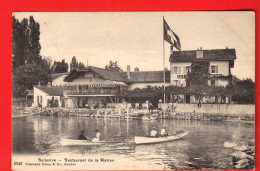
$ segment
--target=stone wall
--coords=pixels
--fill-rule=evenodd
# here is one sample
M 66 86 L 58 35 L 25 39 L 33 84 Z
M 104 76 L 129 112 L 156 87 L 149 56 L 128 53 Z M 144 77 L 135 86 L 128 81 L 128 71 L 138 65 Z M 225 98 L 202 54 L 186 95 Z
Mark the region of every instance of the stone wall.
M 214 114 L 233 115 L 254 115 L 255 113 L 255 105 L 251 105 L 233 104 L 202 104 L 200 109 L 197 104 L 187 104 L 177 103 L 177 107 L 175 111 L 178 113 L 193 113 L 195 110 L 195 113 L 208 114 Z M 116 108 L 126 108 L 126 103 L 108 103 L 108 106 L 113 106 Z M 165 104 L 163 103 L 158 105 L 159 106 L 161 105 L 162 110 L 164 110 L 164 111 L 169 107 L 170 110 L 171 108 L 171 104 L 167 103 Z M 127 108 L 131 107 L 131 103 L 127 103 Z M 142 107 L 147 106 L 147 105 L 145 102 Z
M 200 109 L 197 104 L 177 104 L 176 112 L 181 112 L 188 113 L 192 112 L 209 114 L 216 114 L 235 115 L 240 115 L 249 114 L 254 115 L 255 113 L 255 105 L 251 105 L 233 104 L 202 104 Z M 171 104 L 161 104 L 161 107 L 164 111 L 165 110 L 169 107 L 170 109 Z

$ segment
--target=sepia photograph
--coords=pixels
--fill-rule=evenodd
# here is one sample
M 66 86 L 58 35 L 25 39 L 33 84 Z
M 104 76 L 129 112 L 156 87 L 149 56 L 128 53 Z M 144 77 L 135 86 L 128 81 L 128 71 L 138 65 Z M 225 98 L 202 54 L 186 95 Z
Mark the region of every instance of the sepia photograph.
M 255 170 L 255 13 L 251 11 L 197 11 L 191 12 L 155 11 L 153 12 L 12 12 L 12 159 L 11 164 L 13 170 L 242 170 Z

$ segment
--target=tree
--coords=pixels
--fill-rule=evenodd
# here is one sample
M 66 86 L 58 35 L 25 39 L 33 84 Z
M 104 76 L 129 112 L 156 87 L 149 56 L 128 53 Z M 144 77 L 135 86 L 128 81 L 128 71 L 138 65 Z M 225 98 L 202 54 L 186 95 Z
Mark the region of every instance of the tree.
M 235 83 L 232 87 L 233 93 L 233 97 L 232 97 L 235 102 L 236 100 L 236 103 L 249 104 L 254 104 L 255 102 L 255 83 L 250 79 L 246 79 Z
M 138 72 L 139 70 L 138 66 L 137 68 L 136 66 L 134 69 L 135 72 Z
M 26 64 L 17 68 L 13 71 L 12 84 L 12 90 L 13 96 L 18 97 L 20 97 L 26 89 L 33 89 L 33 85 L 37 85 L 39 81 L 42 85 L 47 85 L 47 84 L 51 79 L 50 80 L 50 75 L 47 69 L 35 64 Z
M 52 58 L 50 57 L 45 57 L 42 59 L 41 66 L 41 67 L 46 68 L 44 69 L 48 70 L 49 73 L 52 73 L 51 69 L 52 67 L 51 68 L 52 64 Z
M 54 61 L 54 64 L 53 64 L 51 69 L 53 73 L 63 73 L 68 72 L 68 63 L 65 62 L 65 59 L 64 59 L 60 62 L 58 62 Z
M 186 81 L 186 86 L 197 86 L 201 87 L 203 85 L 208 85 L 208 79 L 209 71 L 208 72 L 209 65 L 209 61 L 193 61 L 191 65 L 191 72 L 188 71 Z
M 85 67 L 83 63 L 79 62 L 78 67 L 78 69 L 84 69 Z
M 117 61 L 113 62 L 114 61 L 109 61 L 109 65 L 107 65 L 106 64 L 105 69 L 112 71 L 122 72 L 123 71 L 118 65 Z
M 72 70 L 76 68 L 78 68 L 78 64 L 77 60 L 75 56 L 73 56 L 73 57 L 70 64 L 70 70 Z
M 85 67 L 83 63 L 77 61 L 76 57 L 74 55 L 73 57 L 70 64 L 70 70 L 77 69 L 84 69 Z
M 26 63 L 33 63 L 40 64 L 42 60 L 41 56 L 40 55 L 41 46 L 39 41 L 40 39 L 40 27 L 39 23 L 35 22 L 34 18 L 30 15 L 29 21 L 25 17 L 20 23 L 13 15 L 12 20 L 12 65 L 13 69 L 14 69 L 25 64 Z

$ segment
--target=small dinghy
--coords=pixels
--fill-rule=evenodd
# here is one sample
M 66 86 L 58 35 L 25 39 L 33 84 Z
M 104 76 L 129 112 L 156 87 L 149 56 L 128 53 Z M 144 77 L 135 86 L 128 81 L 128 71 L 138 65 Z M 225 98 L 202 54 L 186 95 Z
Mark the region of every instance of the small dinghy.
M 62 146 L 87 146 L 100 145 L 105 143 L 105 141 L 101 141 L 95 142 L 87 140 L 82 140 L 72 139 L 60 138 L 60 142 Z
M 135 144 L 151 144 L 155 143 L 166 142 L 176 140 L 181 138 L 187 135 L 188 133 L 188 131 L 184 131 L 184 132 L 179 133 L 175 135 L 171 135 L 164 137 L 135 137 Z

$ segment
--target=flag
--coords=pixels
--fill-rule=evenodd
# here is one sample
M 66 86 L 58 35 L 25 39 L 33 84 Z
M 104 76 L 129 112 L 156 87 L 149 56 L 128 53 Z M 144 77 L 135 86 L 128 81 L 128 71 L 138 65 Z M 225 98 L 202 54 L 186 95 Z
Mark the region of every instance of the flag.
M 164 32 L 164 40 L 171 44 L 173 46 L 180 51 L 181 49 L 180 39 L 171 29 L 168 25 L 166 21 L 163 18 Z

